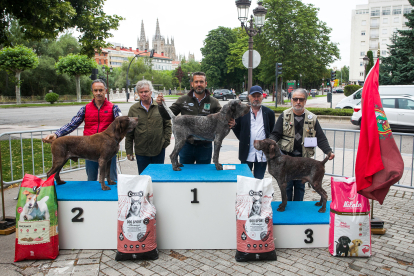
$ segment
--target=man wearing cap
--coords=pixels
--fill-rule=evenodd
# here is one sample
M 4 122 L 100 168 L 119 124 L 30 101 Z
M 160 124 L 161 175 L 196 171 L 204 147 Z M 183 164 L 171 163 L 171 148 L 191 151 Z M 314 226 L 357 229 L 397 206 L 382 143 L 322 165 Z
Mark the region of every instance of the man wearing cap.
M 272 130 L 275 124 L 275 113 L 270 109 L 261 105 L 263 98 L 263 89 L 259 86 L 251 86 L 248 98 L 251 105 L 250 112 L 244 116 L 236 119 L 236 125 L 233 129 L 234 132 L 239 141 L 239 159 L 242 164 L 247 164 L 254 173 L 254 178 L 263 179 L 266 170 L 267 162 L 266 158 L 262 151 L 259 151 L 254 148 L 254 140 L 262 140 L 269 137 Z
M 293 157 L 313 157 L 315 153 L 315 147 L 317 146 L 326 154 L 331 154 L 328 160 L 332 160 L 335 156 L 323 131 L 316 116 L 312 113 L 305 109 L 308 94 L 304 89 L 300 88 L 291 92 L 292 96 L 291 101 L 292 107 L 284 111 L 279 117 L 269 138 L 277 142 L 282 152 Z M 286 189 L 288 201 L 303 201 L 305 190 L 305 184 L 300 180 L 294 180 L 287 183 L 287 187 Z

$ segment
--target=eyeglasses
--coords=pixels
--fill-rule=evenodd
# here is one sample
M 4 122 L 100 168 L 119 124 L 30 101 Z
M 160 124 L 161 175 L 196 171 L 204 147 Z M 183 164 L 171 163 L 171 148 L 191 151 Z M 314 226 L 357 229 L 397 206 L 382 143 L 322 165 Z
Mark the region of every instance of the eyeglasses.
M 305 98 L 292 98 L 292 101 L 294 102 L 301 101 L 299 102 L 304 102 L 305 100 Z

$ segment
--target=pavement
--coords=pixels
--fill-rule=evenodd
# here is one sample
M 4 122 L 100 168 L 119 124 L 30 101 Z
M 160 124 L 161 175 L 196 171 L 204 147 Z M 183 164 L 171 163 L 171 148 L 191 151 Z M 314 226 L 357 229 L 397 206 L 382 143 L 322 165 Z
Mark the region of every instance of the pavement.
M 270 261 L 241 263 L 235 262 L 235 250 L 160 250 L 158 260 L 152 261 L 115 261 L 116 250 L 60 250 L 60 254 L 56 260 L 46 260 L 13 262 L 14 256 L 15 235 L 0 235 L 0 275 L 137 275 L 414 275 L 414 190 L 404 188 L 392 187 L 382 206 L 375 202 L 374 217 L 384 220 L 386 231 L 386 235 L 372 235 L 372 258 L 339 258 L 330 256 L 328 248 L 298 249 L 276 249 L 277 255 L 277 261 Z M 225 139 L 220 154 L 220 163 L 225 164 L 239 164 L 238 155 L 238 139 Z M 5 192 L 5 207 L 6 215 L 14 216 L 16 203 L 13 199 L 17 194 L 19 188 L 7 188 Z M 343 162 L 346 176 L 350 171 L 353 157 L 351 153 L 345 152 L 345 157 L 341 151 L 336 149 L 336 160 Z M 125 174 L 137 174 L 137 167 L 136 162 L 125 161 L 119 163 L 121 172 Z M 86 180 L 85 170 L 62 174 L 62 179 L 69 181 L 74 180 Z M 314 201 L 319 200 L 319 196 L 312 189 L 306 188 L 305 200 Z M 330 176 L 324 176 L 323 185 L 331 201 Z M 275 190 L 274 201 L 281 200 L 279 189 L 274 178 L 272 183 Z M 169 156 L 173 146 L 169 146 L 166 151 L 165 163 L 170 163 Z M 323 154 L 318 150 L 316 159 L 323 160 Z M 333 169 L 331 161 L 327 163 L 326 171 Z M 335 167 L 342 167 L 342 165 L 335 163 Z M 266 172 L 265 177 L 272 177 Z

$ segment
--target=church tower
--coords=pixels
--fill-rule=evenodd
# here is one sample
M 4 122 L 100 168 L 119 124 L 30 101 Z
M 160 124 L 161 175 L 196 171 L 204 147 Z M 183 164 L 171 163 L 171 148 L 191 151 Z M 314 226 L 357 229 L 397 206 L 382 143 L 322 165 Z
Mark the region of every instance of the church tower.
M 176 58 L 174 42 L 173 38 L 171 38 L 171 44 L 169 38 L 167 38 L 167 43 L 165 40 L 164 36 L 161 35 L 158 18 L 157 20 L 156 25 L 156 31 L 154 37 L 153 35 L 152 44 L 152 49 L 154 49 L 156 53 L 160 54 L 163 52 L 165 56 L 166 56 L 172 59 L 172 60 L 176 60 Z
M 142 19 L 141 28 L 141 32 L 140 37 L 141 38 L 137 39 L 137 47 L 139 50 L 140 51 L 144 51 L 145 49 L 149 50 L 149 42 L 145 35 L 144 25 Z

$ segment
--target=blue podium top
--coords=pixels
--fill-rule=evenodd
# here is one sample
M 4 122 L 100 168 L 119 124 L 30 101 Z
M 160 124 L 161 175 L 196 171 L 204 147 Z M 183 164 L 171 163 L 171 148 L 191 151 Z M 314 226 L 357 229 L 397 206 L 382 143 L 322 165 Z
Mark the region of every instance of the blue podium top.
M 236 170 L 225 170 L 217 171 L 214 164 L 185 164 L 181 171 L 174 171 L 171 164 L 150 164 L 142 173 L 141 175 L 147 175 L 151 176 L 153 182 L 237 182 L 237 175 L 248 177 L 254 177 L 247 164 L 236 164 Z
M 288 201 L 284 212 L 278 212 L 277 209 L 281 201 L 275 201 L 271 202 L 273 213 L 273 225 L 293 225 L 316 224 L 329 224 L 330 209 L 330 205 L 331 201 L 326 202 L 326 213 L 319 213 L 318 210 L 322 207 L 318 206 L 315 206 L 316 201 Z

